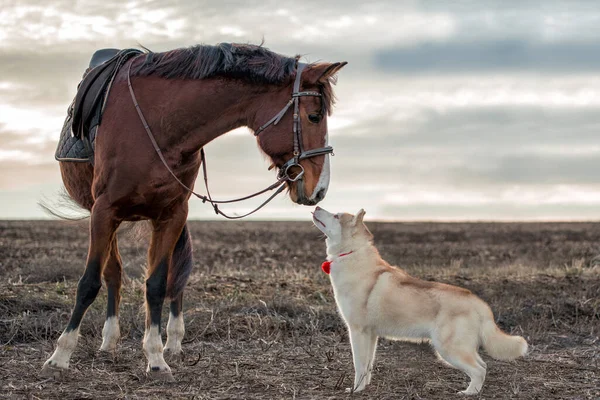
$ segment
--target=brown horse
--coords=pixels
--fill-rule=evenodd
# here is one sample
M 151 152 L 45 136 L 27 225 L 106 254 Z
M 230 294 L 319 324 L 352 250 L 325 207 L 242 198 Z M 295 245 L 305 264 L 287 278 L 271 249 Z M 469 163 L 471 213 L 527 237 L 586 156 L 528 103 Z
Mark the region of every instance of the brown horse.
M 285 181 L 292 201 L 306 205 L 317 204 L 325 195 L 329 181 L 329 168 L 327 140 L 327 116 L 333 103 L 332 78 L 346 63 L 299 64 L 299 57 L 284 57 L 259 46 L 231 44 L 222 44 L 215 46 L 202 45 L 160 53 L 149 52 L 130 59 L 117 74 L 108 97 L 95 148 L 94 165 L 60 162 L 61 175 L 68 193 L 78 204 L 91 212 L 89 249 L 84 273 L 78 284 L 76 302 L 68 325 L 58 340 L 57 348 L 41 369 L 44 376 L 60 376 L 67 370 L 72 353 L 76 347 L 80 322 L 99 292 L 102 277 L 107 287 L 108 302 L 101 351 L 115 351 L 120 334 L 118 318 L 122 267 L 115 232 L 122 221 L 150 220 L 153 228 L 148 257 L 146 288 L 146 321 L 143 348 L 148 361 L 147 372 L 153 378 L 169 380 L 174 379 L 162 354 L 180 354 L 184 329 L 182 306 L 183 291 L 192 267 L 191 239 L 186 223 L 190 193 L 182 184 L 192 189 L 201 164 L 201 148 L 212 140 L 237 127 L 246 126 L 261 134 L 257 135 L 258 146 L 280 170 L 280 178 Z M 165 299 L 170 299 L 170 314 L 167 326 L 167 340 L 164 349 L 160 333 L 161 311 Z M 129 78 L 147 123 L 156 140 L 155 148 L 136 110 L 128 85 Z M 157 148 L 161 149 L 165 164 L 161 162 Z M 294 103 L 293 113 L 286 111 Z M 182 183 L 176 181 L 169 168 Z

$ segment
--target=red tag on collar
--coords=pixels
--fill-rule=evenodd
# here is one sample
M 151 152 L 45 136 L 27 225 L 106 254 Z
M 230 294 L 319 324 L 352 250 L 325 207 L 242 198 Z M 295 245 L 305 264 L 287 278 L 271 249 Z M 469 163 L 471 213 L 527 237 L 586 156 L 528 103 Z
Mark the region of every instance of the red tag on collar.
M 331 266 L 332 261 L 327 261 L 323 262 L 321 266 L 323 272 L 329 275 L 330 274 Z M 353 251 L 352 251 L 338 255 L 338 259 L 342 257 L 353 253 Z
M 321 267 L 324 273 L 325 273 L 329 275 L 330 273 L 331 265 L 331 261 L 326 261 L 322 263 Z

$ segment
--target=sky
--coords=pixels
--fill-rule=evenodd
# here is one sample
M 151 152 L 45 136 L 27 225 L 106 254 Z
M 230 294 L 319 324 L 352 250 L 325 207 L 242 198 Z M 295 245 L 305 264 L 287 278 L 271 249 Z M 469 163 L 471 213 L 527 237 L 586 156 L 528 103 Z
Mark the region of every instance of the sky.
M 192 1 L 107 1 L 0 0 L 0 219 L 49 218 L 37 204 L 41 200 L 61 207 L 61 179 L 54 153 L 66 111 L 92 54 L 97 48 L 145 46 L 155 51 L 222 42 L 260 43 L 283 55 L 303 54 L 305 61 L 349 61 L 340 73 L 336 91 L 338 102 L 329 120 L 330 142 L 334 148 L 330 189 L 321 206 L 333 212 L 367 210 L 367 219 L 396 220 L 600 220 L 600 9 L 594 1 L 341 1 Z M 223 135 L 206 147 L 211 188 L 214 198 L 238 197 L 257 191 L 275 181 L 249 130 L 242 128 Z M 255 215 L 254 219 L 309 219 L 311 208 L 294 204 L 283 195 Z M 210 207 L 194 199 L 190 200 L 190 219 L 216 219 Z M 222 209 L 237 214 L 249 210 L 261 200 Z

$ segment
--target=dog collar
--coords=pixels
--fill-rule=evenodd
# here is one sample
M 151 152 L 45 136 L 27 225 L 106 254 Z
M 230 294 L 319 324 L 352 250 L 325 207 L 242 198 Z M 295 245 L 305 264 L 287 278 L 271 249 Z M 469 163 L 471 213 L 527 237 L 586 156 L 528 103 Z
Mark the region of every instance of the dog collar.
M 331 267 L 331 263 L 334 261 L 332 260 L 330 261 L 326 261 L 322 263 L 321 268 L 323 271 L 325 273 L 329 275 L 330 273 Z M 354 252 L 353 251 L 349 251 L 351 252 L 344 253 L 337 256 L 336 258 L 339 258 L 350 254 Z

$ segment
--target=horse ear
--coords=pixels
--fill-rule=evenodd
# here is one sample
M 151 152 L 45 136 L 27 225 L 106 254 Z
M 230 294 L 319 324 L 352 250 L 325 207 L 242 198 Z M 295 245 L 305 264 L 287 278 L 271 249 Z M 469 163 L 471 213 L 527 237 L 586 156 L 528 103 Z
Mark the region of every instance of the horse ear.
M 345 62 L 327 63 L 318 63 L 309 65 L 306 70 L 303 74 L 303 80 L 310 83 L 315 84 L 324 84 L 348 63 L 344 61 Z

